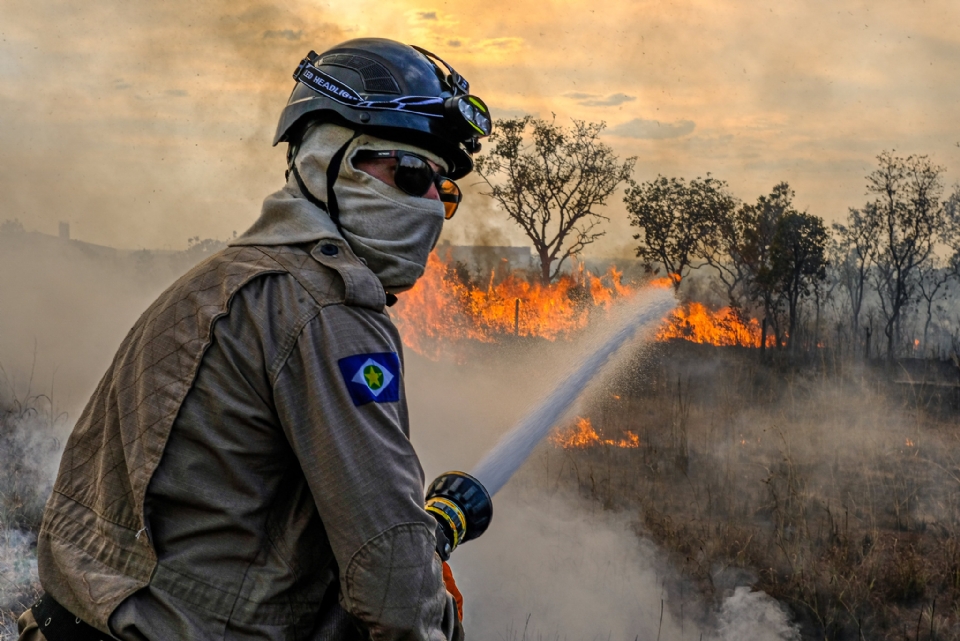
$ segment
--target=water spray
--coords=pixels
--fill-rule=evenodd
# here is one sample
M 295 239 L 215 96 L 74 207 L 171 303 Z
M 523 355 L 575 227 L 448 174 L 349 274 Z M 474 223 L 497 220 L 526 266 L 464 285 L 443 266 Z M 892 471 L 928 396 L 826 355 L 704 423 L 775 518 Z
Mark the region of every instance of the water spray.
M 445 561 L 459 544 L 479 537 L 487 528 L 492 518 L 492 497 L 504 486 L 542 440 L 571 407 L 582 391 L 616 352 L 640 331 L 654 327 L 677 303 L 669 290 L 655 289 L 641 294 L 638 301 L 632 301 L 624 311 L 624 318 L 599 348 L 595 351 L 512 429 L 502 437 L 483 458 L 471 474 L 455 471 L 442 474 L 427 489 L 426 508 L 438 521 L 438 552 Z

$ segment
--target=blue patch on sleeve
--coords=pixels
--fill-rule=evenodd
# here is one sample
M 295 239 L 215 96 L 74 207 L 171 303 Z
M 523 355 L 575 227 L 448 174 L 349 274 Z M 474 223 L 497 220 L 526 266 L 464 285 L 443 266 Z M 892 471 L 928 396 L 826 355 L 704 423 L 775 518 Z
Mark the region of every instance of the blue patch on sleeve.
M 393 352 L 354 355 L 340 359 L 338 363 L 343 378 L 355 406 L 360 406 L 370 402 L 381 403 L 397 402 L 400 398 L 400 362 L 397 354 Z

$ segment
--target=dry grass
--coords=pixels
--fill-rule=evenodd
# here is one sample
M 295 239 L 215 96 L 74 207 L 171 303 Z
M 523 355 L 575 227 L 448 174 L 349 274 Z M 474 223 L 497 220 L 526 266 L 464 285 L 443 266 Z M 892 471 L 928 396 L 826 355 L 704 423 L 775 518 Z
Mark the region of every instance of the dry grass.
M 827 374 L 820 370 L 797 372 L 757 365 L 756 354 L 668 345 L 655 366 L 627 371 L 585 410 L 597 430 L 610 439 L 629 431 L 640 434 L 640 449 L 600 446 L 582 450 L 552 449 L 543 459 L 541 482 L 573 486 L 611 509 L 635 511 L 640 529 L 672 553 L 675 562 L 708 596 L 719 599 L 746 576 L 751 584 L 790 606 L 807 639 L 960 639 L 960 440 L 956 410 L 931 412 L 930 394 L 906 393 L 880 372 L 860 369 Z
M 49 494 L 54 470 L 50 468 L 59 458 L 60 444 L 55 435 L 62 418 L 53 411 L 51 401 L 46 396 L 32 396 L 20 401 L 14 398 L 0 399 L 0 473 L 0 641 L 17 638 L 16 619 L 36 598 L 40 592 L 36 563 L 35 542 L 46 499 Z

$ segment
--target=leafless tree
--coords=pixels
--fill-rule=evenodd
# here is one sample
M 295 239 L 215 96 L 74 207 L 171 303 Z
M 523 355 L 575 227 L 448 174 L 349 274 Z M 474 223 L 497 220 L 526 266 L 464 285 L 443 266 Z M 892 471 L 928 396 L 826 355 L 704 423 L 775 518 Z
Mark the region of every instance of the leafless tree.
M 747 241 L 753 232 L 753 225 L 758 222 L 752 205 L 743 205 L 736 208 L 717 225 L 715 235 L 703 258 L 713 269 L 718 281 L 722 284 L 731 306 L 742 311 L 750 298 L 750 269 L 748 252 L 750 247 Z
M 864 211 L 870 214 L 868 224 L 876 228 L 879 238 L 873 274 L 885 324 L 884 331 L 887 341 L 887 359 L 892 360 L 901 335 L 901 324 L 906 306 L 915 299 L 920 266 L 929 259 L 943 230 L 945 208 L 940 199 L 943 188 L 941 180 L 943 168 L 932 163 L 927 156 L 898 156 L 884 150 L 877 158 L 879 167 L 867 176 L 867 194 L 875 197 Z
M 596 211 L 630 174 L 637 159 L 631 157 L 621 163 L 610 147 L 600 142 L 599 136 L 606 124 L 574 120 L 571 127 L 562 127 L 554 121 L 529 117 L 500 120 L 489 140 L 492 149 L 476 161 L 477 172 L 490 189 L 489 193 L 531 240 L 540 262 L 542 282 L 546 284 L 556 278 L 566 260 L 577 254 L 605 233 L 598 226 L 608 218 Z
M 922 308 L 925 315 L 922 338 L 923 352 L 927 353 L 929 348 L 928 341 L 930 327 L 932 323 L 934 309 L 938 302 L 946 300 L 949 295 L 949 282 L 953 279 L 955 267 L 945 265 L 943 260 L 937 254 L 932 254 L 929 258 L 918 265 L 917 272 L 918 307 Z
M 840 286 L 849 301 L 852 320 L 852 331 L 855 342 L 859 341 L 861 311 L 868 285 L 870 269 L 877 251 L 879 229 L 873 223 L 875 216 L 863 210 L 851 208 L 848 213 L 847 224 L 833 224 L 834 240 L 831 253 L 833 266 Z M 867 205 L 868 210 L 873 205 Z

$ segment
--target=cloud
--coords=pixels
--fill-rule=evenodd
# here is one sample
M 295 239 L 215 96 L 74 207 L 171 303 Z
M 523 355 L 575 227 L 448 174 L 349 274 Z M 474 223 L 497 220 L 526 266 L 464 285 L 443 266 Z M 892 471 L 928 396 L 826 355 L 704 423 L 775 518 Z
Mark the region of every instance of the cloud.
M 481 40 L 475 44 L 477 49 L 484 50 L 488 52 L 495 51 L 509 53 L 518 51 L 524 45 L 524 39 L 520 37 L 500 37 Z
M 632 96 L 622 93 L 617 93 L 609 95 L 605 98 L 592 100 L 585 100 L 580 103 L 585 106 L 616 106 L 628 102 L 636 100 L 636 96 Z
M 448 40 L 447 43 L 448 46 L 456 48 L 461 46 L 462 44 L 460 40 L 454 39 L 452 40 Z
M 174 97 L 185 97 L 189 95 L 187 91 L 179 89 L 172 89 L 171 90 L 167 90 L 163 93 L 167 96 Z
M 417 12 L 418 17 L 422 20 L 438 20 L 438 16 L 436 11 L 431 11 L 429 12 Z
M 301 40 L 303 34 L 302 30 L 294 31 L 290 29 L 284 29 L 280 30 L 268 30 L 263 33 L 263 39 L 284 39 L 290 41 L 297 41 Z
M 651 120 L 640 118 L 635 118 L 609 129 L 606 134 L 615 136 L 631 138 L 656 140 L 682 137 L 692 132 L 695 128 L 695 122 L 688 120 L 682 120 L 671 123 L 663 123 L 657 120 Z
M 583 106 L 617 106 L 627 102 L 636 100 L 636 97 L 622 93 L 615 93 L 602 97 L 597 94 L 578 92 L 568 92 L 563 96 L 576 101 Z

